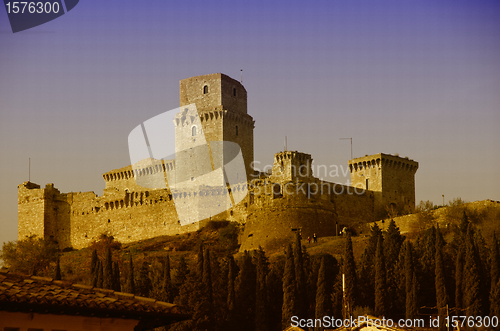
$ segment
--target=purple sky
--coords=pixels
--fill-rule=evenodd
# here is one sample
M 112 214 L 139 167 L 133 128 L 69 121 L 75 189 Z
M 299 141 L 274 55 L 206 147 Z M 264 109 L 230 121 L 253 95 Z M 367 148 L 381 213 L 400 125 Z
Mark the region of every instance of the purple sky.
M 129 164 L 127 134 L 140 123 L 179 104 L 179 79 L 221 71 L 237 80 L 243 68 L 243 82 L 248 92 L 249 113 L 255 118 L 255 158 L 263 165 L 271 163 L 273 154 L 283 149 L 284 136 L 288 136 L 288 149 L 311 153 L 316 165 L 336 165 L 346 167 L 350 154 L 349 142 L 338 138 L 353 137 L 355 157 L 382 152 L 407 156 L 421 163 L 415 179 L 417 200 L 431 200 L 436 204 L 458 197 L 471 201 L 487 199 L 500 200 L 500 22 L 500 5 L 498 1 L 280 1 L 250 1 L 244 4 L 237 1 L 110 1 L 82 0 L 72 11 L 53 21 L 26 31 L 12 34 L 4 8 L 0 9 L 0 243 L 17 238 L 17 185 L 28 179 L 28 157 L 32 160 L 31 180 L 43 186 L 50 181 L 62 191 L 94 191 L 101 196 L 104 183 L 100 174 Z M 347 178 L 324 178 L 345 184 Z

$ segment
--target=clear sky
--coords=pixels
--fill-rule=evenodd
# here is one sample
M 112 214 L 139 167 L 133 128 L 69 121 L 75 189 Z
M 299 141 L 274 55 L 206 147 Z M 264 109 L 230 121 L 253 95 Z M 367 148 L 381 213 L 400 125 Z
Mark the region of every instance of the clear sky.
M 254 139 L 255 157 L 262 165 L 271 164 L 274 153 L 283 149 L 284 136 L 288 136 L 288 149 L 312 154 L 314 165 L 336 165 L 346 167 L 350 154 L 349 142 L 338 138 L 353 137 L 354 157 L 383 152 L 407 156 L 421 164 L 416 176 L 416 200 L 430 200 L 437 204 L 459 197 L 470 201 L 487 199 L 500 200 L 500 1 L 389 1 L 383 0 L 267 1 L 117 1 L 82 0 L 72 11 L 55 20 L 13 35 L 4 8 L 0 10 L 0 242 L 17 239 L 17 185 L 28 180 L 28 158 L 31 158 L 31 181 L 41 185 L 52 182 L 61 192 L 93 191 L 101 196 L 104 183 L 100 174 L 129 164 L 127 136 L 139 123 L 179 105 L 179 79 L 221 71 L 238 80 L 243 68 L 243 83 L 248 92 L 248 108 L 256 123 Z M 324 179 L 345 183 L 347 178 L 328 178 Z

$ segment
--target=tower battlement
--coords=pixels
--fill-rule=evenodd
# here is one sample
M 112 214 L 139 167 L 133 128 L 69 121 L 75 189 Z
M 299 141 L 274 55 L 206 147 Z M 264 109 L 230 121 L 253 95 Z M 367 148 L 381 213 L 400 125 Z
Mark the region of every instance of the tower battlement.
M 283 151 L 275 154 L 272 172 L 271 179 L 278 182 L 282 182 L 299 180 L 306 180 L 313 177 L 312 164 L 313 160 L 310 154 L 294 151 Z
M 218 73 L 192 77 L 180 81 L 180 107 L 195 103 L 199 111 L 209 111 L 218 109 L 226 109 L 245 114 L 247 114 L 247 92 L 241 83 L 224 74 Z
M 415 161 L 406 157 L 404 158 L 394 155 L 381 153 L 377 153 L 379 154 L 369 155 L 349 160 L 349 168 L 351 173 L 371 168 L 379 167 L 383 165 L 385 167 L 391 167 L 408 170 L 414 173 L 418 170 L 418 162 Z
M 375 154 L 353 159 L 349 161 L 349 167 L 351 174 L 351 186 L 358 187 L 375 192 L 375 205 L 378 210 L 383 210 L 389 208 L 400 210 L 408 209 L 413 210 L 415 206 L 415 174 L 418 168 L 418 162 L 410 159 L 388 154 L 379 153 Z

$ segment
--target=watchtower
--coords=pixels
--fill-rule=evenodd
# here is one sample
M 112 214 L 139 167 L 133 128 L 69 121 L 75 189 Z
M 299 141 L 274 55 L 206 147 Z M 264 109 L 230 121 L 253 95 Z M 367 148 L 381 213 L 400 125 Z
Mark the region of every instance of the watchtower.
M 388 154 L 379 153 L 372 155 L 353 159 L 349 161 L 349 167 L 351 174 L 351 186 L 367 190 L 374 191 L 375 205 L 375 210 L 382 210 L 388 207 L 391 207 L 397 210 L 402 210 L 406 208 L 413 210 L 415 206 L 415 174 L 418 168 L 418 162 L 410 159 Z
M 310 154 L 294 151 L 284 151 L 275 154 L 272 172 L 271 180 L 276 182 L 305 181 L 313 177 L 312 166 L 312 162 L 313 160 Z
M 236 143 L 240 146 L 245 165 L 247 179 L 254 173 L 250 165 L 253 161 L 253 138 L 254 120 L 247 112 L 247 92 L 241 83 L 221 73 L 217 73 L 184 79 L 180 81 L 180 108 L 195 103 L 200 120 L 194 119 L 189 127 L 190 132 L 181 134 L 187 139 L 176 135 L 176 151 L 185 149 L 188 145 L 193 144 L 191 148 L 199 145 L 199 141 L 194 141 L 193 137 L 203 132 L 206 142 L 217 141 L 228 141 Z M 214 163 L 219 164 L 218 160 L 213 160 Z M 228 160 L 221 160 L 226 164 Z M 241 179 L 246 181 L 246 177 Z M 224 158 L 229 157 L 225 154 Z

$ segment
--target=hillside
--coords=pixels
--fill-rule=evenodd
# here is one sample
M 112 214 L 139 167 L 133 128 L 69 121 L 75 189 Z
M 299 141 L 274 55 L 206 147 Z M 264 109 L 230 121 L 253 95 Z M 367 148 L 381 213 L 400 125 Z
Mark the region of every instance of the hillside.
M 60 256 L 62 279 L 101 287 L 180 304 L 194 313 L 193 320 L 175 326 L 171 330 L 204 330 L 208 325 L 231 328 L 231 323 L 244 317 L 250 326 L 247 330 L 259 330 L 251 325 L 263 319 L 261 307 L 267 306 L 270 330 L 278 330 L 284 326 L 282 318 L 288 302 L 305 302 L 301 309 L 303 316 L 315 316 L 315 309 L 322 309 L 322 314 L 338 316 L 342 315 L 342 274 L 344 274 L 354 316 L 369 314 L 394 318 L 404 317 L 409 308 L 414 314 L 446 317 L 432 307 L 449 305 L 451 312 L 467 313 L 463 307 L 474 307 L 476 316 L 500 315 L 500 296 L 491 293 L 500 293 L 500 250 L 500 243 L 493 233 L 500 233 L 500 204 L 491 200 L 466 204 L 456 200 L 450 206 L 422 208 L 416 214 L 397 217 L 374 223 L 359 224 L 350 228 L 346 236 L 318 237 L 318 243 L 310 242 L 297 236 L 293 242 L 275 245 L 273 249 L 242 252 L 238 240 L 243 227 L 230 221 L 211 221 L 202 230 L 173 236 L 161 236 L 147 240 L 124 244 L 104 234 L 87 248 L 63 252 Z M 56 262 L 47 267 L 31 268 L 38 276 L 54 277 Z M 37 238 L 18 242 L 19 247 L 31 243 L 41 243 Z M 54 246 L 54 242 L 46 242 L 27 252 L 34 253 L 38 247 Z M 34 264 L 38 264 L 32 255 L 25 255 Z M 214 315 L 212 306 L 222 308 Z M 115 265 L 110 266 L 109 252 Z M 97 270 L 91 275 L 90 269 Z
M 210 223 L 204 228 L 194 232 L 172 236 L 161 236 L 151 239 L 125 244 L 115 243 L 113 254 L 114 260 L 118 261 L 121 269 L 124 270 L 124 262 L 128 260 L 129 255 L 133 256 L 134 264 L 140 265 L 144 261 L 151 263 L 156 260 L 162 260 L 168 255 L 171 259 L 174 270 L 181 256 L 184 256 L 188 264 L 194 264 L 201 243 L 206 247 L 211 249 L 219 258 L 229 254 L 234 254 L 236 258 L 241 254 L 238 250 L 238 235 L 242 228 L 232 223 L 215 221 Z M 500 202 L 487 200 L 470 203 L 465 203 L 424 212 L 408 215 L 393 218 L 401 233 L 410 239 L 415 239 L 433 225 L 439 224 L 447 242 L 452 240 L 452 228 L 458 225 L 464 212 L 470 215 L 471 221 L 482 233 L 486 241 L 490 242 L 493 232 L 500 233 Z M 107 241 L 103 240 L 92 245 L 88 248 L 63 253 L 61 257 L 61 266 L 63 277 L 69 280 L 85 283 L 89 282 L 90 259 L 92 251 L 96 247 L 101 259 L 104 258 L 104 248 Z M 340 260 L 344 247 L 344 241 L 341 235 L 331 237 L 319 237 L 318 243 L 308 243 L 307 238 L 302 238 L 302 245 L 306 247 L 307 251 L 312 257 L 330 254 Z M 353 234 L 352 240 L 355 259 L 359 260 L 367 244 L 369 229 L 374 223 L 370 223 L 352 228 Z M 265 252 L 271 261 L 284 257 L 284 246 Z M 384 231 L 387 227 L 390 220 L 375 222 Z

